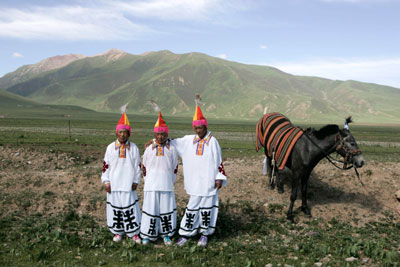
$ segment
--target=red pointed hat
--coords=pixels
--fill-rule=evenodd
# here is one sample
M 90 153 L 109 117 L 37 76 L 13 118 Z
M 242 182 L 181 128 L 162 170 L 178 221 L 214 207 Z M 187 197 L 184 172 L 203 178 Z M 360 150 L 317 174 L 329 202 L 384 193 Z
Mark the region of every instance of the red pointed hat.
M 125 112 L 124 112 L 121 117 L 116 127 L 116 132 L 118 132 L 118 130 L 124 129 L 128 130 L 130 136 L 131 134 L 131 128 L 130 123 L 127 116 Z
M 196 107 L 195 113 L 193 119 L 193 127 L 201 125 L 205 125 L 208 129 L 208 126 L 206 118 L 204 117 L 200 108 L 197 104 Z
M 164 132 L 168 134 L 168 126 L 162 116 L 161 112 L 159 112 L 159 116 L 157 121 L 154 126 L 154 133 L 159 133 Z

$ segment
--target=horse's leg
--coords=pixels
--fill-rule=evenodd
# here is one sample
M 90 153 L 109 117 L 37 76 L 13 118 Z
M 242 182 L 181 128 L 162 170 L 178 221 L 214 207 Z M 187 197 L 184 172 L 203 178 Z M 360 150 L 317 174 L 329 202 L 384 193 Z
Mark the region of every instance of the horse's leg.
M 277 170 L 276 175 L 276 182 L 278 193 L 280 194 L 284 193 L 284 189 L 282 181 L 279 177 L 279 173 Z
M 311 172 L 309 171 L 307 171 L 304 176 L 303 176 L 301 181 L 302 197 L 302 204 L 301 209 L 304 213 L 305 214 L 311 217 L 312 216 L 307 204 L 307 198 L 308 180 Z
M 293 209 L 294 203 L 297 197 L 297 190 L 299 178 L 298 176 L 293 176 L 292 184 L 292 188 L 290 200 L 291 201 L 287 215 L 287 219 L 293 223 L 294 223 L 293 214 Z

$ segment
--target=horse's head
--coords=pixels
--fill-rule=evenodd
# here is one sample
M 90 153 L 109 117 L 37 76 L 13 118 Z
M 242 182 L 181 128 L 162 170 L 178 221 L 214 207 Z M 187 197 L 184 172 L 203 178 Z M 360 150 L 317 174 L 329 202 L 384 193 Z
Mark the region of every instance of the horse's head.
M 365 163 L 365 161 L 361 151 L 355 139 L 352 135 L 347 124 L 351 122 L 351 117 L 350 117 L 346 119 L 345 126 L 343 130 L 339 130 L 341 142 L 337 148 L 337 152 L 342 156 L 344 157 L 344 160 L 345 164 L 353 164 L 353 166 L 357 168 L 361 168 Z

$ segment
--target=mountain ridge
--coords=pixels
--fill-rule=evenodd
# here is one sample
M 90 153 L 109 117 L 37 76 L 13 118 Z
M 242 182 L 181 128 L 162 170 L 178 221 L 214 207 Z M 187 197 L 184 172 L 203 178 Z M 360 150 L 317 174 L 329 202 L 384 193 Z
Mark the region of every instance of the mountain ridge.
M 43 103 L 62 104 L 73 104 L 101 111 L 117 111 L 120 106 L 129 101 L 132 112 L 148 114 L 152 112 L 150 105 L 146 104 L 151 99 L 160 105 L 163 112 L 173 115 L 190 115 L 193 111 L 195 94 L 200 94 L 203 100 L 202 107 L 207 115 L 216 118 L 257 118 L 266 112 L 277 111 L 297 120 L 310 121 L 322 121 L 351 114 L 365 122 L 382 121 L 388 123 L 399 121 L 400 109 L 397 104 L 400 94 L 400 90 L 393 87 L 355 81 L 341 81 L 315 77 L 291 75 L 272 67 L 245 64 L 229 61 L 195 52 L 183 54 L 175 54 L 167 50 L 146 53 L 139 55 L 132 55 L 121 50 L 111 49 L 105 53 L 75 60 L 62 67 L 37 74 L 25 80 L 3 89 Z

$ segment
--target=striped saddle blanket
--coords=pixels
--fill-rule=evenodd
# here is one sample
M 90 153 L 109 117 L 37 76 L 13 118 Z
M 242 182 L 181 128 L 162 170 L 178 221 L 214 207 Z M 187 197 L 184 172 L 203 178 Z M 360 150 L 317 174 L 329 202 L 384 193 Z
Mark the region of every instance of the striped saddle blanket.
M 257 141 L 256 142 L 256 148 L 257 152 L 260 148 L 265 148 L 265 153 L 268 157 L 272 159 L 274 154 L 275 161 L 277 166 L 279 170 L 283 169 L 290 154 L 294 146 L 303 133 L 302 129 L 293 125 L 288 118 L 283 115 L 279 113 L 268 113 L 263 116 L 258 122 L 256 128 Z

